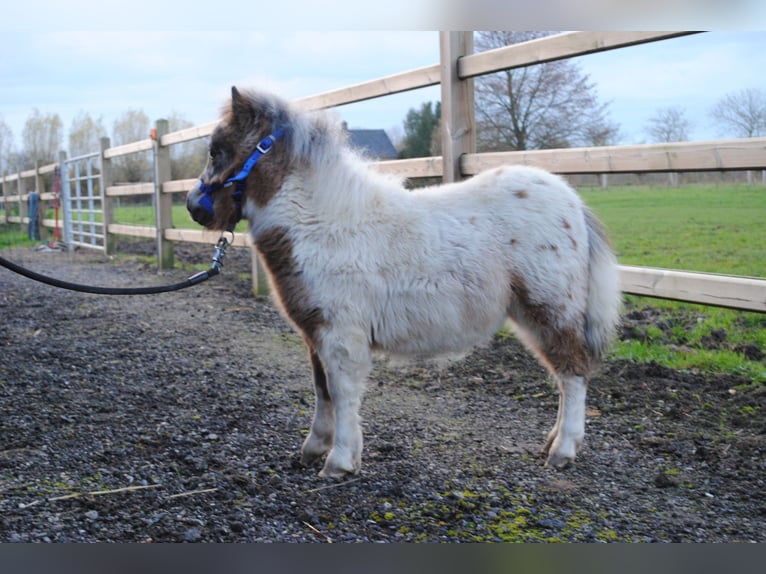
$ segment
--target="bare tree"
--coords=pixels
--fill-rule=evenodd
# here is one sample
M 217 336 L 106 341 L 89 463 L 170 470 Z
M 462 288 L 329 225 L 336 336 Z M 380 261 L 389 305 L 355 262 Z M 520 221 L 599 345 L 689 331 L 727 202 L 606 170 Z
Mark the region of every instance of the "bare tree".
M 172 179 L 188 179 L 198 177 L 203 170 L 207 159 L 207 143 L 203 138 L 179 144 L 173 145 L 170 152 L 171 162 L 171 175 Z M 194 126 L 193 122 L 186 120 L 183 115 L 173 111 L 168 117 L 169 131 L 173 132 L 192 127 Z
M 101 117 L 95 119 L 88 113 L 81 110 L 73 120 L 69 132 L 69 151 L 70 157 L 75 157 L 99 151 L 100 147 L 100 138 L 106 136 L 107 132 L 105 128 Z
M 690 131 L 692 124 L 685 116 L 685 111 L 683 107 L 679 106 L 671 106 L 660 108 L 656 111 L 655 115 L 651 117 L 645 130 L 648 136 L 655 142 L 671 142 L 688 141 Z
M 118 146 L 146 139 L 150 136 L 150 119 L 142 110 L 134 110 L 130 109 L 114 121 L 112 133 L 112 146 Z M 117 182 L 133 183 L 137 182 L 148 181 L 152 179 L 152 168 L 151 157 L 148 151 L 117 157 L 113 163 L 113 179 Z
M 22 155 L 21 160 L 24 168 L 33 168 L 36 162 L 41 165 L 57 162 L 58 154 L 61 149 L 63 140 L 63 123 L 58 114 L 42 114 L 36 107 L 26 121 L 22 133 Z
M 9 172 L 12 168 L 13 133 L 13 132 L 0 115 L 0 175 L 3 175 Z
M 656 111 L 655 115 L 650 118 L 645 131 L 654 142 L 663 143 L 686 141 L 689 139 L 689 131 L 692 123 L 685 117 L 685 111 L 683 107 L 679 106 L 670 106 L 668 107 L 660 108 Z M 673 187 L 678 187 L 680 183 L 680 178 L 678 172 L 668 172 L 668 178 L 669 184 Z
M 595 86 L 581 70 L 578 64 L 568 59 L 508 70 L 477 78 L 475 84 L 476 119 L 478 124 L 477 145 L 479 151 L 516 150 L 598 145 L 614 144 L 619 136 L 619 127 L 608 119 L 607 104 L 599 102 Z M 478 52 L 537 39 L 552 34 L 547 32 L 523 32 L 494 31 L 477 33 L 475 44 Z
M 735 92 L 731 92 L 719 100 L 711 110 L 710 114 L 714 122 L 718 124 L 722 135 L 731 135 L 735 137 L 756 137 L 766 135 L 766 96 L 760 89 L 749 88 Z

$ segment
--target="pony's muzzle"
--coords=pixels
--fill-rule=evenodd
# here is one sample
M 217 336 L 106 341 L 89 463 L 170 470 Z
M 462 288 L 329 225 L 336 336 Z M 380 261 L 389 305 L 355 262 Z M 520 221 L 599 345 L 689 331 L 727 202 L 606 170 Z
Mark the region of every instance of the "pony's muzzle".
M 210 196 L 201 192 L 198 185 L 188 193 L 186 205 L 192 219 L 199 224 L 206 227 L 212 223 L 214 217 L 214 213 Z

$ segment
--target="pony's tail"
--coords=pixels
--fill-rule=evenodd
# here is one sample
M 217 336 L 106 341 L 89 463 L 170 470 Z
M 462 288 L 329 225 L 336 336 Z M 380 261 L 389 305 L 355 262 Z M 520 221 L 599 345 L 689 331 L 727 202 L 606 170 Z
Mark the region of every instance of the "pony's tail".
M 589 245 L 589 269 L 587 305 L 585 327 L 585 335 L 591 358 L 595 363 L 600 362 L 610 346 L 619 323 L 620 311 L 622 300 L 616 259 L 612 251 L 609 240 L 601 223 L 589 209 L 585 208 L 585 216 Z

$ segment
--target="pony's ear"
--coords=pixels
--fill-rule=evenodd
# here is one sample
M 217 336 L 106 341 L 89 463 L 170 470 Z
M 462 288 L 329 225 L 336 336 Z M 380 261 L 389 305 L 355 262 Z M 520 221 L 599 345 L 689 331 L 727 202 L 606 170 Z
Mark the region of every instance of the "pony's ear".
M 247 98 L 243 97 L 239 91 L 235 86 L 232 86 L 231 92 L 232 98 L 232 110 L 235 117 L 239 120 L 249 120 L 254 112 Z

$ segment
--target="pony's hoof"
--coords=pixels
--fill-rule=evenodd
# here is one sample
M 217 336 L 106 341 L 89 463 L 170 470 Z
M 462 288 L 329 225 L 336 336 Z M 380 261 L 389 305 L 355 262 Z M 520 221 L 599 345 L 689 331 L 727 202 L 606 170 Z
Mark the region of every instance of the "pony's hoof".
M 550 468 L 563 469 L 573 463 L 578 452 L 582 444 L 582 437 L 574 438 L 560 434 L 551 439 L 550 435 L 542 451 L 547 457 L 545 468 Z
M 319 463 L 326 454 L 331 450 L 332 444 L 332 437 L 326 440 L 316 438 L 316 436 L 312 433 L 305 440 L 301 448 L 301 463 L 305 466 L 312 466 Z
M 546 468 L 554 468 L 560 470 L 565 468 L 574 462 L 574 456 L 568 456 L 555 452 L 549 455 L 544 466 Z
M 313 466 L 319 463 L 324 453 L 312 453 L 304 451 L 301 452 L 300 461 L 303 466 Z
M 319 474 L 320 478 L 343 478 L 349 475 L 355 475 L 359 473 L 362 461 L 353 459 L 344 461 L 342 456 L 338 456 L 337 451 L 331 451 L 327 459 L 323 468 Z
M 342 479 L 348 476 L 358 474 L 359 470 L 348 470 L 334 467 L 330 468 L 326 465 L 319 473 L 319 478 Z

